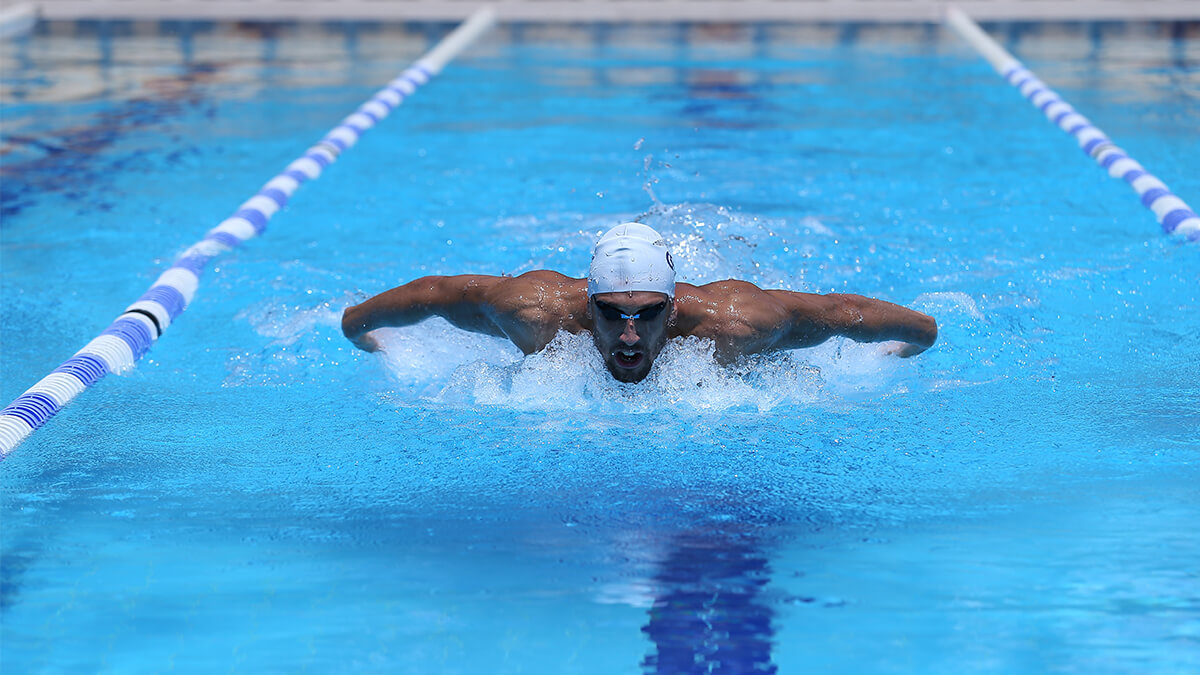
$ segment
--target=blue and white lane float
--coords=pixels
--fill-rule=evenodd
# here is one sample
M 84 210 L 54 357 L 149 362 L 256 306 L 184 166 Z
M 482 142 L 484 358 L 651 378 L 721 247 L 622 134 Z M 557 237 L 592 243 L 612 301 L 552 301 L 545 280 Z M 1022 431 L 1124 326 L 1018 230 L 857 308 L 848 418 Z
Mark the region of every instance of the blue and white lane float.
M 1159 179 L 1150 173 L 1109 138 L 990 37 L 965 13 L 953 6 L 946 11 L 946 23 L 982 55 L 1009 83 L 1015 87 L 1056 126 L 1075 137 L 1080 147 L 1113 177 L 1124 180 L 1138 193 L 1143 204 L 1153 212 L 1165 232 L 1186 236 L 1191 240 L 1200 239 L 1200 216 Z
M 128 371 L 190 304 L 198 288 L 201 273 L 210 259 L 264 232 L 268 222 L 301 184 L 315 179 L 366 132 L 444 68 L 446 64 L 495 23 L 495 12 L 489 5 L 478 10 L 428 52 L 284 169 L 226 219 L 183 253 L 138 300 L 129 306 L 112 324 L 77 353 L 0 411 L 0 459 L 7 455 L 76 396 L 108 374 Z

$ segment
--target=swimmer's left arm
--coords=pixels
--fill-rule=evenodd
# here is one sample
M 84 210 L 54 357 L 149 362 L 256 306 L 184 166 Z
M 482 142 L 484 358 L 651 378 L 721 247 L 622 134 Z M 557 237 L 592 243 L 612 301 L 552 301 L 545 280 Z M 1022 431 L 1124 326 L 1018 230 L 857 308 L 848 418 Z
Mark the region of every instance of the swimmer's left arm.
M 908 357 L 920 354 L 935 343 L 938 333 L 936 321 L 930 316 L 889 302 L 852 294 L 837 294 L 821 295 L 780 291 L 770 291 L 788 310 L 788 320 L 778 347 L 786 349 L 813 346 L 837 335 L 848 337 L 859 342 L 899 341 L 904 344 L 887 352 L 902 357 Z

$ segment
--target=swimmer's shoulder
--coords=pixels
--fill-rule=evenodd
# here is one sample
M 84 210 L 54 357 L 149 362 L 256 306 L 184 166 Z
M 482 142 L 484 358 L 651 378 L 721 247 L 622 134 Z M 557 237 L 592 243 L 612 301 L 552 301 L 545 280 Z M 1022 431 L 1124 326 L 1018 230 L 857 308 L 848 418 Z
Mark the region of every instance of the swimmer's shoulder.
M 546 270 L 535 270 L 513 277 L 502 277 L 500 282 L 495 285 L 492 292 L 499 296 L 528 296 L 543 302 L 584 291 L 586 295 L 586 280 L 573 278 L 554 271 Z
M 576 333 L 586 329 L 586 280 L 573 278 L 548 270 L 537 270 L 514 277 L 502 277 L 488 288 L 486 303 L 497 326 L 526 354 L 538 351 L 546 346 L 561 329 Z
M 676 301 L 680 312 L 711 315 L 735 311 L 743 311 L 755 305 L 775 305 L 775 299 L 771 294 L 752 283 L 739 280 L 730 279 L 710 283 L 698 286 L 681 282 L 676 284 Z
M 573 278 L 550 270 L 535 270 L 513 277 L 501 277 L 487 291 L 487 302 L 499 311 L 528 313 L 539 309 L 553 315 L 582 311 L 586 303 L 586 280 Z
M 566 286 L 581 285 L 586 286 L 586 280 L 569 277 L 558 272 L 550 270 L 533 270 L 517 276 L 504 277 L 515 284 L 532 284 L 546 286 Z
M 741 350 L 757 346 L 758 342 L 769 339 L 771 335 L 786 318 L 786 309 L 772 293 L 749 282 L 730 279 L 697 286 L 681 283 L 676 285 L 677 319 L 678 334 L 712 338 L 718 341 L 718 348 L 724 346 Z

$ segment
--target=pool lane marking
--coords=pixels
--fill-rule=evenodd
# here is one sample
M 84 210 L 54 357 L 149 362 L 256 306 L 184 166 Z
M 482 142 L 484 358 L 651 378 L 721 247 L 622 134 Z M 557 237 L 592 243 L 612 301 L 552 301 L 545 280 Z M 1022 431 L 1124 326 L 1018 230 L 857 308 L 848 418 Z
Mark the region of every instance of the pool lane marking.
M 1138 193 L 1144 206 L 1151 210 L 1166 233 L 1178 233 L 1194 241 L 1200 239 L 1200 216 L 1160 180 L 1149 172 L 1036 76 L 990 37 L 965 12 L 950 6 L 945 15 L 946 23 L 983 56 L 1011 85 L 1015 87 L 1056 126 L 1075 137 L 1082 150 L 1113 177 L 1124 180 Z
M 366 132 L 444 68 L 443 67 L 496 22 L 495 10 L 485 5 L 339 124 L 237 208 L 231 216 L 206 233 L 203 238 L 184 251 L 158 279 L 105 330 L 65 362 L 0 411 L 0 458 L 4 457 L 79 394 L 109 373 L 122 373 L 132 368 L 191 302 L 197 290 L 201 273 L 210 259 L 262 233 L 272 217 L 301 185 L 317 177 Z

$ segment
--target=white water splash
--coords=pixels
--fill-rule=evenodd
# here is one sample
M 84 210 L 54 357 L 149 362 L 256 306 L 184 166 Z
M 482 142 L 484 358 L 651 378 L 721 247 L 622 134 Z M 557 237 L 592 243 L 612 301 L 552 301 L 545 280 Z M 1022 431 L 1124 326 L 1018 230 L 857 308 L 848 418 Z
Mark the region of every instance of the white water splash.
M 676 261 L 677 280 L 697 284 L 732 278 L 743 279 L 764 287 L 801 290 L 802 280 L 789 270 L 795 267 L 795 259 L 814 256 L 816 248 L 809 238 L 830 236 L 830 230 L 814 218 L 807 218 L 798 226 L 783 219 L 736 213 L 722 206 L 702 203 L 684 203 L 673 205 L 661 205 L 637 217 L 638 221 L 653 227 L 663 233 Z M 783 232 L 795 232 L 794 238 L 784 237 Z
M 669 341 L 655 363 L 650 375 L 642 382 L 633 384 L 618 382 L 607 372 L 589 334 L 574 335 L 562 332 L 543 351 L 509 363 L 498 362 L 493 355 L 459 366 L 436 398 L 443 403 L 498 406 L 520 410 L 575 410 L 641 412 L 685 408 L 703 411 L 742 409 L 767 411 L 781 405 L 809 404 L 827 397 L 821 372 L 796 351 L 752 357 L 730 367 L 716 363 L 712 341 L 692 337 Z
M 704 203 L 657 204 L 647 212 L 602 215 L 558 214 L 506 218 L 500 221 L 505 231 L 511 233 L 515 241 L 522 241 L 532 255 L 525 263 L 504 272 L 516 275 L 533 269 L 553 269 L 568 275 L 581 276 L 586 273 L 591 249 L 600 236 L 616 223 L 633 220 L 654 227 L 667 241 L 675 262 L 678 281 L 696 284 L 731 278 L 744 279 L 764 287 L 816 291 L 821 289 L 807 287 L 803 267 L 797 272 L 795 260 L 813 258 L 834 232 L 814 217 L 805 217 L 798 222 L 735 212 L 723 206 Z
M 333 302 L 323 302 L 314 306 L 307 307 L 296 305 L 291 306 L 276 298 L 257 303 L 243 310 L 236 315 L 234 319 L 247 321 L 259 335 L 275 339 L 275 344 L 286 345 L 294 344 L 300 338 L 311 333 L 315 327 L 323 325 L 340 325 L 341 307 L 335 308 Z
M 314 368 L 328 367 L 335 368 L 344 365 L 339 350 L 329 349 L 329 328 L 337 326 L 339 336 L 342 304 L 328 301 L 309 306 L 290 305 L 276 298 L 254 304 L 238 313 L 234 319 L 247 321 L 258 334 L 271 340 L 260 349 L 235 352 L 227 360 L 228 373 L 223 386 L 276 385 L 288 385 L 311 376 Z
M 970 295 L 960 292 L 931 292 L 918 295 L 913 304 L 913 308 L 928 313 L 943 316 L 949 314 L 964 314 L 975 321 L 984 321 L 984 316 L 976 302 Z
M 499 367 L 521 360 L 521 352 L 507 340 L 463 331 L 441 318 L 434 318 L 404 329 L 382 329 L 375 332 L 382 348 L 380 356 L 387 371 L 397 382 L 438 382 L 447 380 L 460 368 L 469 364 L 484 363 Z
M 562 334 L 543 352 L 525 357 L 507 340 L 461 331 L 438 317 L 410 327 L 377 331 L 383 350 L 378 357 L 387 378 L 410 396 L 457 405 L 490 405 L 522 410 L 584 410 L 651 411 L 683 407 L 703 411 L 738 409 L 767 411 L 782 406 L 802 406 L 847 397 L 883 395 L 907 391 L 920 364 L 884 355 L 882 346 L 837 339 L 815 349 L 751 356 L 730 367 L 715 363 L 712 343 L 695 338 L 672 340 L 662 352 L 648 378 L 639 384 L 623 384 L 611 378 L 589 336 Z M 742 278 L 766 287 L 821 291 L 805 287 L 804 267 L 794 259 L 808 257 L 834 232 L 813 217 L 794 222 L 733 212 L 725 207 L 700 203 L 658 205 L 643 215 L 552 215 L 504 220 L 513 238 L 534 255 L 521 269 L 554 269 L 580 274 L 594 240 L 615 221 L 636 219 L 663 231 L 675 253 L 680 280 L 699 284 L 724 278 Z M 278 298 L 255 304 L 237 315 L 270 341 L 262 349 L 233 355 L 227 385 L 290 384 L 316 375 L 315 367 L 330 366 L 323 378 L 362 356 L 339 334 L 341 309 L 363 298 L 346 296 L 314 306 L 290 305 Z M 972 298 L 962 293 L 931 293 L 920 296 L 915 307 L 937 315 L 952 314 L 969 321 L 982 317 Z

